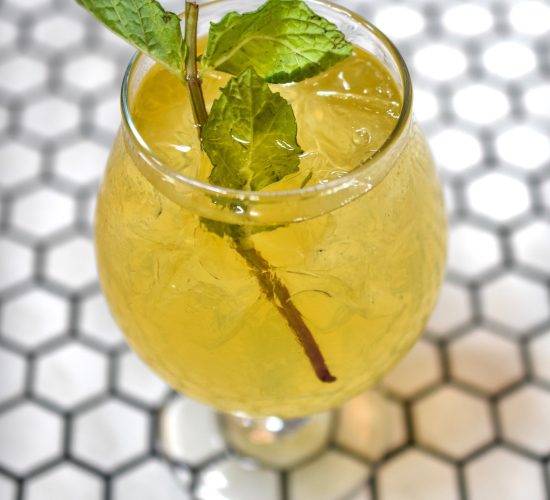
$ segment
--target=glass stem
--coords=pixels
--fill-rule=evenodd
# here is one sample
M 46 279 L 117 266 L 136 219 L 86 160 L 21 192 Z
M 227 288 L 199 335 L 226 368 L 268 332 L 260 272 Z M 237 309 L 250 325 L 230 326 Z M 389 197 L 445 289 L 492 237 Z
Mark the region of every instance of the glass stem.
M 282 419 L 277 417 L 254 418 L 241 415 L 223 414 L 218 414 L 218 420 L 222 434 L 231 451 L 251 465 L 256 465 L 279 469 L 287 469 L 314 457 L 325 449 L 329 441 L 335 421 L 332 411 L 297 419 Z

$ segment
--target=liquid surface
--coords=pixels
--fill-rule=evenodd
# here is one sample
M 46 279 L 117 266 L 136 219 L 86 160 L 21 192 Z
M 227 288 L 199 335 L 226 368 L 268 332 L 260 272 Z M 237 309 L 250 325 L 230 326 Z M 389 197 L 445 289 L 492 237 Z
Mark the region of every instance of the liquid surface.
M 257 279 L 227 238 L 222 238 L 204 228 L 197 214 L 162 195 L 162 185 L 145 179 L 131 157 L 121 133 L 115 143 L 98 202 L 96 236 L 101 283 L 115 317 L 135 351 L 174 388 L 219 409 L 262 416 L 298 417 L 336 406 L 374 383 L 406 353 L 419 335 L 435 303 L 444 268 L 446 226 L 439 185 L 423 136 L 414 126 L 405 133 L 405 146 L 387 176 L 368 193 L 348 204 L 306 221 L 252 235 L 252 244 L 273 267 L 306 321 L 337 381 L 329 384 L 318 381 L 292 330 L 260 288 Z M 364 53 L 357 54 L 316 79 L 278 90 L 291 98 L 298 118 L 299 141 L 310 156 L 302 162 L 300 176 L 312 175 L 312 184 L 347 172 L 385 141 L 396 121 L 397 91 L 387 72 Z M 154 68 L 134 99 L 134 115 L 143 136 L 166 158 L 193 177 L 207 178 L 210 166 L 200 155 L 184 89 L 164 71 Z M 221 77 L 210 75 L 204 84 L 210 102 Z M 283 179 L 285 186 L 302 184 L 303 178 Z
M 395 126 L 401 107 L 401 95 L 394 81 L 383 66 L 370 53 L 355 48 L 354 55 L 324 73 L 296 84 L 271 85 L 272 91 L 280 93 L 291 104 L 298 123 L 298 142 L 303 150 L 299 171 L 268 187 L 267 190 L 297 189 L 306 185 L 312 185 L 339 177 L 359 165 L 380 148 Z M 158 64 L 145 76 L 133 106 L 134 122 L 142 136 L 164 161 L 184 175 L 207 182 L 212 167 L 206 155 L 202 153 L 194 125 L 187 91 L 174 75 Z M 208 110 L 230 78 L 228 74 L 210 71 L 203 75 L 203 90 Z

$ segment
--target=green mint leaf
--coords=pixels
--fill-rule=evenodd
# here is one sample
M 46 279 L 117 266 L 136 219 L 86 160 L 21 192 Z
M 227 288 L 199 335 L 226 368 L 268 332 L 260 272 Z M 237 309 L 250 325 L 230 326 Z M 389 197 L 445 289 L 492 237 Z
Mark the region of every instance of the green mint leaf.
M 181 33 L 180 19 L 176 14 L 165 11 L 161 5 L 155 0 L 77 0 L 78 3 L 91 13 L 108 28 L 154 59 L 167 67 L 173 72 L 181 76 L 185 64 L 186 48 Z
M 221 95 L 213 104 L 209 118 L 202 132 L 203 148 L 208 155 L 213 166 L 209 179 L 212 184 L 236 189 L 259 190 L 291 173 L 298 171 L 299 157 L 303 152 L 297 142 L 297 123 L 291 106 L 280 94 L 272 92 L 267 84 L 252 68 L 248 68 L 237 77 L 230 80 L 226 87 L 221 90 Z
M 316 75 L 352 54 L 352 46 L 334 24 L 316 14 L 301 0 L 270 0 L 254 12 L 240 14 L 233 12 L 228 14 L 218 23 L 211 24 L 207 48 L 202 60 L 204 65 L 235 75 L 252 66 L 263 78 L 272 83 L 296 82 Z

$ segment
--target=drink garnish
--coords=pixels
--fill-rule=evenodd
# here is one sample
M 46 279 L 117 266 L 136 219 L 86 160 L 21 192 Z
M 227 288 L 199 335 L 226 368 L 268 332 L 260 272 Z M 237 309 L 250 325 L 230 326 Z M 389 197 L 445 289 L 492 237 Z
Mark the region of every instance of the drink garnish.
M 266 81 L 259 76 L 254 69 L 249 67 L 236 78 L 231 79 L 211 108 L 208 120 L 203 130 L 202 137 L 203 147 L 214 166 L 209 177 L 212 184 L 240 190 L 260 190 L 290 174 L 299 170 L 300 156 L 303 152 L 297 142 L 297 124 L 291 105 L 279 94 L 271 91 Z
M 217 23 L 211 23 L 207 47 L 200 60 L 204 68 L 212 68 L 235 75 L 222 90 L 208 114 L 202 93 L 197 50 L 197 26 L 199 7 L 195 1 L 186 1 L 186 27 L 183 39 L 178 15 L 164 10 L 156 0 L 76 0 L 106 26 L 176 74 L 188 87 L 194 116 L 202 146 L 212 165 L 209 181 L 214 185 L 241 190 L 260 190 L 298 170 L 302 150 L 297 141 L 297 123 L 292 107 L 281 95 L 271 90 L 267 83 L 292 83 L 317 75 L 352 54 L 352 46 L 334 24 L 319 16 L 302 0 L 269 0 L 255 11 L 242 14 L 230 12 Z M 275 229 L 281 226 L 240 226 L 202 219 L 203 226 L 221 237 L 229 237 L 235 249 L 245 260 L 263 292 L 285 319 L 307 356 L 319 380 L 326 382 L 335 381 L 312 334 L 292 300 L 290 293 L 275 271 L 254 246 L 250 236 L 256 232 Z
M 112 31 L 166 67 L 171 71 L 182 78 L 186 55 L 186 47 L 182 38 L 181 19 L 174 13 L 168 12 L 155 0 L 124 1 L 120 0 L 75 0 Z
M 270 83 L 280 83 L 297 82 L 316 75 L 352 54 L 352 46 L 334 24 L 314 13 L 303 0 L 269 0 L 254 12 L 241 14 L 234 12 L 226 15 L 220 22 L 211 24 L 207 47 L 201 62 L 206 66 L 235 75 L 252 66 L 260 76 Z

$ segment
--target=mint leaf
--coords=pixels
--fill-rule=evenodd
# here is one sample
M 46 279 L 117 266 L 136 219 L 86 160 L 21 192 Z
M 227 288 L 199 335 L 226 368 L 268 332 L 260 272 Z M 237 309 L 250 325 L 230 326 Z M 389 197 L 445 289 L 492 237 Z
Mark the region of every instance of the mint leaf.
M 153 58 L 181 77 L 185 62 L 186 50 L 182 37 L 180 19 L 176 14 L 165 11 L 157 1 L 153 0 L 77 0 L 77 2 L 91 13 L 108 28 L 132 44 L 139 50 L 146 53 Z
M 250 67 L 237 77 L 230 80 L 226 87 L 221 90 L 221 95 L 213 104 L 209 118 L 202 132 L 203 147 L 210 159 L 213 166 L 209 179 L 212 184 L 236 189 L 259 190 L 289 174 L 297 171 L 302 151 L 297 142 L 297 123 L 291 106 L 280 94 L 271 92 L 267 83 Z
M 218 23 L 211 24 L 207 48 L 202 59 L 204 65 L 235 75 L 251 66 L 270 83 L 283 83 L 299 81 L 318 74 L 352 54 L 352 46 L 334 24 L 316 14 L 301 0 L 270 0 L 254 12 L 240 14 L 233 12 L 228 14 Z

